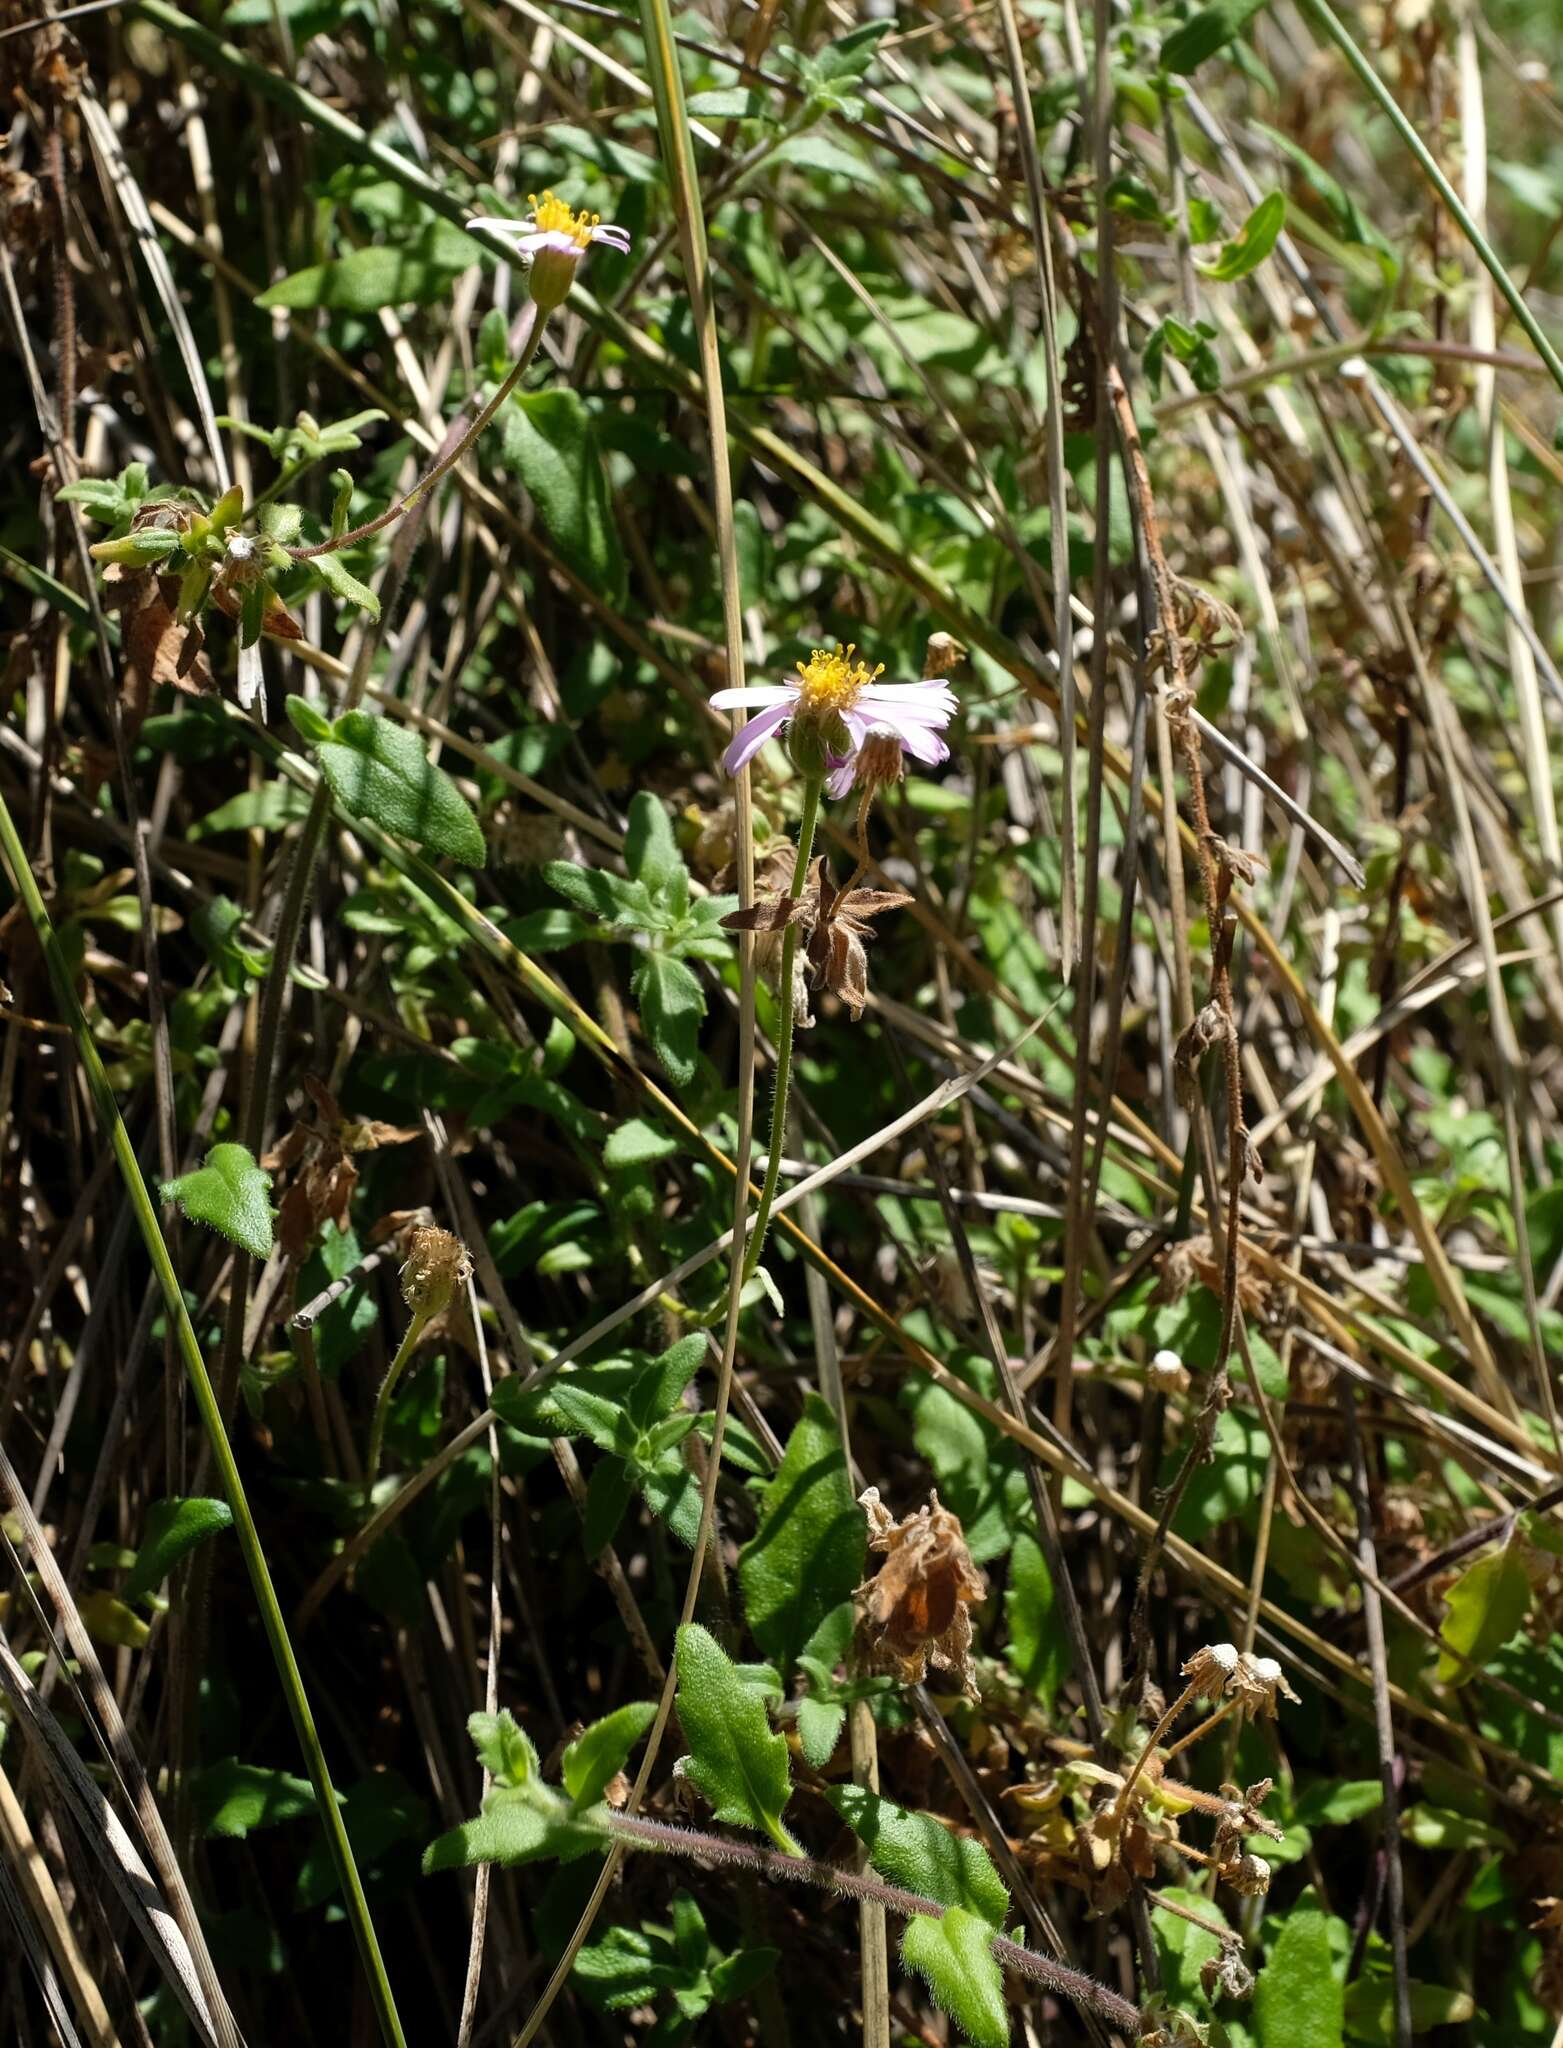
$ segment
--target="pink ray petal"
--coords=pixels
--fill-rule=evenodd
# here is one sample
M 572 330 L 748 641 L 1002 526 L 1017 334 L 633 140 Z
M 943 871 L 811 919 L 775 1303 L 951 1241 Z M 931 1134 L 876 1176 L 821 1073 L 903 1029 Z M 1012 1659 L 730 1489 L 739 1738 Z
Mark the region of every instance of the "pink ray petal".
M 730 775 L 736 775 L 757 752 L 764 743 L 790 716 L 791 700 L 765 708 L 749 721 L 729 745 L 723 756 L 723 766 Z

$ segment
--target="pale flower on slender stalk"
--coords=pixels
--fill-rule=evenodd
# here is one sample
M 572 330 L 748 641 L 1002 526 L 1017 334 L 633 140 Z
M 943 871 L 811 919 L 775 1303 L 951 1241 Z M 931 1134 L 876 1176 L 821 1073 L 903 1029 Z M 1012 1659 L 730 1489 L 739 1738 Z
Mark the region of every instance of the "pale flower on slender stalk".
M 837 646 L 834 650 L 814 649 L 807 664 L 798 664 L 796 677 L 716 691 L 711 700 L 716 709 L 754 708 L 757 712 L 725 750 L 724 768 L 736 775 L 768 739 L 794 723 L 818 728 L 827 748 L 827 792 L 833 797 L 845 796 L 855 784 L 859 756 L 872 738 L 893 741 L 905 755 L 928 767 L 948 759 L 949 747 L 942 735 L 958 705 L 951 686 L 936 677 L 913 683 L 882 683 L 882 665 L 873 669 L 855 658 L 855 645 Z
M 630 239 L 627 229 L 603 222 L 597 213 L 575 212 L 550 191 L 530 196 L 531 214 L 521 219 L 480 216 L 467 221 L 468 229 L 490 232 L 506 242 L 515 253 L 532 257 L 531 295 L 539 307 L 550 311 L 563 303 L 571 288 L 578 265 L 591 245 L 598 242 L 622 254 L 629 253 Z
M 723 754 L 727 773 L 738 776 L 768 739 L 789 727 L 789 750 L 802 779 L 801 815 L 791 881 L 784 897 L 775 900 L 773 928 L 785 929 L 777 984 L 781 997 L 770 1135 L 765 1176 L 742 1271 L 744 1283 L 754 1276 L 764 1244 L 778 1181 L 787 1110 L 796 1008 L 792 993 L 804 883 L 809 871 L 822 795 L 840 796 L 861 785 L 860 839 L 875 789 L 896 778 L 906 755 L 928 766 L 943 762 L 950 751 L 942 734 L 958 706 L 953 690 L 935 677 L 908 684 L 882 684 L 883 664 L 870 669 L 851 643 L 813 651 L 794 678 L 717 690 L 710 700 L 716 709 L 756 709 Z M 851 883 L 840 898 L 851 898 Z

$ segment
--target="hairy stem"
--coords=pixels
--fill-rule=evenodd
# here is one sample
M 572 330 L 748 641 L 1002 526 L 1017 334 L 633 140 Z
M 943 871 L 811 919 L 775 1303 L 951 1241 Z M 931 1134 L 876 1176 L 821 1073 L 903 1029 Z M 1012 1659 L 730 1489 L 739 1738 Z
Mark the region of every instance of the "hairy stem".
M 390 1404 L 401 1376 L 411 1358 L 428 1320 L 426 1316 L 413 1313 L 403 1338 L 381 1384 L 372 1417 L 363 1478 L 363 1501 L 366 1509 L 370 1506 L 381 1457 Z
M 771 1877 L 806 1883 L 844 1896 L 875 1901 L 902 1918 L 943 1918 L 946 1908 L 942 1903 L 881 1880 L 871 1873 L 846 1870 L 820 1860 L 717 1837 L 643 1816 L 608 1812 L 604 1820 L 607 1833 L 628 1844 L 719 1865 L 760 1871 Z M 1137 2037 L 1142 2027 L 1142 2015 L 1133 2005 L 1092 1978 L 995 1933 L 990 1942 L 992 1953 L 1004 1968 L 1041 1985 Z
M 547 310 L 534 307 L 534 316 L 514 366 L 457 444 L 422 477 L 405 496 L 375 518 L 355 528 L 311 546 L 287 548 L 293 560 L 301 561 L 340 551 L 376 533 L 407 513 L 455 467 L 493 420 L 522 379 L 533 359 L 547 323 Z

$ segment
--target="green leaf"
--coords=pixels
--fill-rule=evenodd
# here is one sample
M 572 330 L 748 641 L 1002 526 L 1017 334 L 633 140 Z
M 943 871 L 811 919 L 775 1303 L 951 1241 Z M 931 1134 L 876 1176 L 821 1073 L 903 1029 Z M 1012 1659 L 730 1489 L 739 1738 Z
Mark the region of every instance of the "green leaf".
M 591 413 L 575 390 L 557 387 L 533 393 L 516 393 L 505 407 L 500 420 L 504 459 L 521 478 L 548 536 L 567 565 L 601 596 L 615 601 L 622 596 L 626 574 Z
M 767 1947 L 755 1947 L 736 1950 L 713 1965 L 708 1975 L 715 2000 L 720 2003 L 732 2002 L 745 1996 L 760 1982 L 772 1972 L 780 1958 L 780 1951 Z
M 550 906 L 501 921 L 501 928 L 507 938 L 521 951 L 531 954 L 556 951 L 577 943 L 589 934 L 591 927 L 573 911 L 558 906 Z
M 855 1500 L 834 1416 L 822 1397 L 811 1393 L 789 1438 L 782 1462 L 763 1493 L 755 1536 L 740 1551 L 738 1570 L 749 1627 L 759 1648 L 786 1674 L 828 1613 L 849 1598 L 862 1578 L 866 1545 L 864 1517 Z
M 193 1777 L 193 1803 L 197 1821 L 205 1835 L 245 1839 L 252 1831 L 312 1815 L 317 1811 L 314 1791 L 308 1782 L 281 1769 L 268 1769 L 231 1758 L 200 1769 Z
M 768 112 L 768 102 L 762 93 L 741 87 L 709 89 L 690 95 L 685 107 L 689 114 L 702 117 L 741 120 L 761 118 Z
M 761 1696 L 747 1684 L 711 1635 L 697 1623 L 679 1628 L 676 1640 L 677 1710 L 690 1750 L 686 1774 L 709 1802 L 717 1820 L 767 1833 L 787 1854 L 801 1853 L 780 1819 L 792 1791 L 786 1739 L 771 1729 Z
M 699 1029 L 705 1015 L 705 995 L 698 978 L 687 964 L 667 953 L 647 952 L 632 978 L 632 990 L 640 1005 L 641 1022 L 650 1043 L 671 1079 L 681 1087 L 690 1084 L 696 1072 Z
M 343 1793 L 343 1816 L 352 1848 L 361 1870 L 380 1862 L 397 1844 L 425 1838 L 430 1823 L 427 1805 L 395 1770 L 375 1770 Z M 300 1864 L 294 1890 L 294 1902 L 301 1911 L 329 1902 L 340 1895 L 339 1878 L 330 1848 L 322 1830 Z
M 170 1574 L 176 1563 L 207 1535 L 232 1526 L 232 1512 L 224 1501 L 198 1497 L 156 1500 L 147 1509 L 145 1532 L 132 1568 L 123 1586 L 122 1597 L 128 1602 L 144 1598 L 158 1589 Z
M 1401 1827 L 1403 1835 L 1418 1847 L 1438 1851 L 1460 1851 L 1479 1848 L 1505 1848 L 1509 1846 L 1507 1837 L 1492 1824 L 1475 1816 L 1422 1802 L 1412 1806 L 1401 1817 Z
M 1269 4 L 1269 0 L 1217 0 L 1217 4 L 1205 7 L 1169 35 L 1162 44 L 1160 59 L 1162 68 L 1177 76 L 1187 76 L 1239 34 L 1249 21 Z
M 624 1408 L 590 1389 L 576 1385 L 569 1378 L 561 1378 L 552 1389 L 553 1404 L 564 1425 L 564 1434 L 585 1436 L 600 1449 L 625 1459 L 633 1455 L 638 1433 Z
M 594 1805 L 655 1718 L 657 1708 L 654 1702 L 630 1702 L 588 1727 L 564 1752 L 561 1764 L 562 1782 L 577 1810 Z
M 265 309 L 318 307 L 367 314 L 401 306 L 433 304 L 445 296 L 453 279 L 481 258 L 481 246 L 446 221 L 431 221 L 410 240 L 397 246 L 374 246 L 354 249 L 334 260 L 309 266 L 282 278 L 260 294 L 254 303 Z
M 701 1505 L 701 1490 L 694 1474 L 676 1450 L 659 1459 L 651 1469 L 641 1468 L 639 1475 L 642 1497 L 687 1548 L 693 1548 L 698 1536 Z
M 78 1601 L 78 1611 L 85 1626 L 94 1639 L 116 1647 L 141 1648 L 149 1638 L 150 1630 L 146 1621 L 118 1597 L 106 1589 L 98 1588 L 83 1594 Z
M 826 1795 L 868 1850 L 873 1867 L 891 1883 L 948 1907 L 958 1908 L 986 1922 L 991 1930 L 1001 1930 L 1010 1905 L 1010 1894 L 980 1842 L 954 1833 L 933 1815 L 912 1812 L 856 1784 L 826 1787 Z
M 559 1854 L 558 1826 L 545 1808 L 518 1797 L 488 1803 L 481 1814 L 436 1839 L 425 1851 L 422 1865 L 426 1874 L 483 1863 L 515 1866 Z
M 681 882 L 687 903 L 687 872 L 676 843 L 666 809 L 660 800 L 648 791 L 640 791 L 631 799 L 625 843 L 625 863 L 631 875 L 656 895 Z
M 1378 1780 L 1359 1781 L 1318 1781 L 1309 1785 L 1299 1794 L 1292 1816 L 1294 1823 L 1313 1828 L 1330 1825 L 1342 1825 L 1379 1811 L 1382 1806 L 1383 1788 Z
M 595 1559 L 613 1542 L 635 1489 L 635 1475 L 630 1465 L 617 1456 L 605 1456 L 597 1461 L 588 1480 L 583 1520 L 583 1538 L 588 1558 Z
M 1040 1545 L 1028 1529 L 1018 1531 L 1011 1552 L 1009 1585 L 1004 1598 L 1009 1635 L 1006 1658 L 1021 1683 L 1051 1712 L 1058 1690 L 1073 1668 L 1068 1638 L 1056 1615 L 1056 1596 Z
M 580 1950 L 573 1973 L 583 1984 L 590 1998 L 612 2012 L 653 2003 L 659 1996 L 686 1983 L 686 1974 L 672 1956 L 671 1944 L 642 1930 L 617 1925 L 606 1930 L 602 1940 Z
M 633 1117 L 617 1127 L 609 1136 L 604 1147 L 603 1162 L 610 1170 L 623 1170 L 659 1162 L 678 1153 L 679 1141 L 646 1119 Z
M 1446 1611 L 1438 1633 L 1445 1648 L 1438 1659 L 1437 1676 L 1440 1683 L 1458 1685 L 1467 1682 L 1519 1629 L 1529 1608 L 1531 1583 L 1522 1561 L 1508 1542 L 1465 1570 L 1446 1593 Z
M 1253 2001 L 1253 2015 L 1259 2048 L 1343 2048 L 1344 1991 L 1333 1969 L 1328 1916 L 1315 1908 L 1298 1905 L 1287 1915 L 1268 1962 L 1258 1975 Z
M 541 1773 L 537 1749 L 507 1708 L 496 1713 L 475 1712 L 468 1717 L 467 1727 L 481 1765 L 499 1785 L 519 1789 L 537 1781 Z
M 474 868 L 484 866 L 486 847 L 477 818 L 448 775 L 430 760 L 419 737 L 388 719 L 353 710 L 343 713 L 332 726 L 332 738 L 317 745 L 316 760 L 336 800 L 353 816 L 366 818 L 388 831 Z
M 546 884 L 580 908 L 611 921 L 614 925 L 635 929 L 666 929 L 666 917 L 654 909 L 648 891 L 637 881 L 622 879 L 601 868 L 589 868 L 567 861 L 544 862 L 541 872 Z
M 797 1701 L 796 1708 L 796 1721 L 801 1749 L 808 1763 L 816 1770 L 823 1770 L 833 1756 L 846 1716 L 846 1708 L 837 1702 L 805 1696 Z
M 312 746 L 331 737 L 332 729 L 330 721 L 308 700 L 296 694 L 289 694 L 285 700 L 285 708 L 289 721 L 305 744 Z
M 339 553 L 332 552 L 309 558 L 307 565 L 338 598 L 363 610 L 372 620 L 380 617 L 380 603 L 374 591 L 351 573 Z
M 1208 279 L 1231 283 L 1248 275 L 1271 253 L 1285 224 L 1286 202 L 1283 194 L 1276 190 L 1260 201 L 1250 214 L 1238 236 L 1224 245 L 1213 262 L 1196 266 Z
M 162 1201 L 176 1203 L 187 1218 L 215 1229 L 258 1260 L 264 1261 L 271 1253 L 273 1238 L 269 1175 L 257 1165 L 246 1147 L 235 1143 L 224 1143 L 211 1147 L 201 1168 L 159 1186 Z
M 1008 2048 L 1009 2024 L 1000 1967 L 991 1950 L 992 1928 L 984 1920 L 957 1907 L 949 1909 L 940 1920 L 919 1914 L 908 1922 L 902 1942 L 902 1956 L 907 1965 L 924 1978 L 937 2004 L 952 2017 L 976 2048 Z
M 1209 2008 L 1199 1977 L 1202 1966 L 1219 1953 L 1222 1943 L 1216 1934 L 1158 1905 L 1152 1912 L 1152 1928 L 1159 1956 L 1166 1995 L 1171 2005 L 1197 2011 Z M 1220 1907 L 1187 1887 L 1165 1887 L 1164 1894 L 1172 1905 L 1182 1905 L 1217 1925 L 1227 1925 Z
M 1152 331 L 1145 343 L 1142 357 L 1144 369 L 1153 397 L 1160 396 L 1166 356 L 1170 353 L 1187 367 L 1197 390 L 1208 393 L 1220 389 L 1221 377 L 1219 360 L 1210 344 L 1214 329 L 1202 321 L 1192 328 L 1173 316 L 1166 316 Z
M 1346 1986 L 1344 2005 L 1344 2025 L 1347 2039 L 1376 2048 L 1395 2048 L 1395 1988 L 1391 1979 L 1363 1977 Z M 1411 1980 L 1409 1987 L 1413 2036 L 1419 2039 L 1435 2028 L 1467 2024 L 1475 2015 L 1475 2001 L 1468 1993 Z
M 699 1369 L 707 1351 L 707 1340 L 701 1333 L 695 1333 L 679 1340 L 637 1372 L 626 1399 L 626 1410 L 641 1429 L 650 1429 L 653 1423 L 673 1414 L 685 1390 Z

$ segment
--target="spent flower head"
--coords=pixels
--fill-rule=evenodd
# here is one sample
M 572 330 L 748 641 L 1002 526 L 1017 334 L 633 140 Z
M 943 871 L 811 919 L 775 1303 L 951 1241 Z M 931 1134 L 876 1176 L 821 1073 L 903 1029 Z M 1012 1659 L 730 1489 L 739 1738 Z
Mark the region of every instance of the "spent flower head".
M 466 1284 L 472 1270 L 472 1261 L 461 1239 L 437 1226 L 419 1226 L 412 1231 L 400 1277 L 403 1299 L 411 1315 L 426 1322 L 449 1307 L 458 1289 Z
M 530 196 L 531 214 L 521 219 L 481 216 L 468 219 L 468 229 L 488 231 L 504 240 L 515 253 L 532 257 L 531 296 L 541 312 L 551 312 L 568 297 L 579 263 L 591 245 L 598 242 L 626 255 L 631 241 L 626 229 L 602 221 L 600 214 L 573 210 L 550 191 Z
M 1240 1654 L 1234 1645 L 1227 1641 L 1201 1647 L 1183 1664 L 1182 1673 L 1206 1698 L 1214 1700 L 1221 1698 L 1231 1686 L 1239 1668 Z
M 1238 1667 L 1231 1681 L 1231 1691 L 1240 1697 L 1248 1707 L 1272 1719 L 1277 1716 L 1279 1697 L 1298 1704 L 1299 1697 L 1288 1683 L 1281 1666 L 1275 1659 L 1245 1653 L 1238 1659 Z

